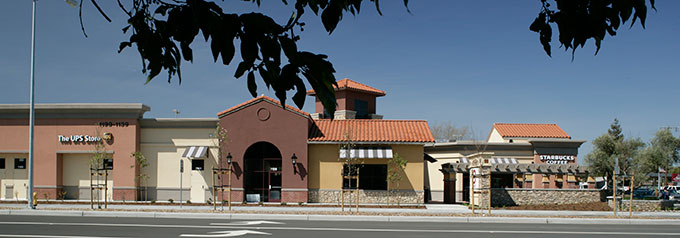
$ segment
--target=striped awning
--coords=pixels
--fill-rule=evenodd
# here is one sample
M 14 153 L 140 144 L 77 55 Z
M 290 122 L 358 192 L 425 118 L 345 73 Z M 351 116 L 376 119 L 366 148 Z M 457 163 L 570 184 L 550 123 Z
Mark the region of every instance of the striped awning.
M 184 152 L 182 156 L 182 157 L 187 158 L 202 158 L 206 156 L 208 149 L 208 147 L 206 146 L 189 146 Z
M 514 158 L 503 158 L 495 157 L 490 159 L 490 163 L 495 164 L 518 164 L 518 161 Z
M 393 158 L 393 153 L 391 147 L 362 147 L 358 148 L 351 149 L 349 154 L 351 158 L 362 159 L 366 159 L 370 158 L 375 159 L 389 159 Z M 339 154 L 341 159 L 346 159 L 348 154 L 346 149 L 340 149 Z

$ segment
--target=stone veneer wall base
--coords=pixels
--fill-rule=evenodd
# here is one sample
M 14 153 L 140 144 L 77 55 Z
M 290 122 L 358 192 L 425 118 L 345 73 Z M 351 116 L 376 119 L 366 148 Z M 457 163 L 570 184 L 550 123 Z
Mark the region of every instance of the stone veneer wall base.
M 392 203 L 396 204 L 397 202 L 396 198 L 389 191 L 383 190 L 359 190 L 359 204 L 388 204 Z M 308 196 L 308 203 L 335 203 L 340 204 L 341 198 L 341 190 L 331 190 L 309 189 Z M 400 204 L 422 204 L 424 197 L 424 191 L 405 190 L 398 191 Z M 353 192 L 344 194 L 346 195 L 344 199 L 346 204 L 352 203 L 356 201 L 356 194 Z
M 600 190 L 592 189 L 533 189 L 511 188 L 496 188 L 492 190 L 492 206 L 506 206 L 529 205 L 563 204 L 576 204 L 583 203 L 600 202 Z M 482 194 L 482 206 L 486 206 L 487 201 L 486 194 Z

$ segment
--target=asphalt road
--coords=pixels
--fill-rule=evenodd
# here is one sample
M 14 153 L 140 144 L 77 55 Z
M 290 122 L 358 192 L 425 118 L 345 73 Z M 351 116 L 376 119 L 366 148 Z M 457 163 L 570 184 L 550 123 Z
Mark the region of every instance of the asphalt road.
M 139 218 L 83 217 L 43 216 L 10 216 L 2 215 L 0 219 L 0 237 L 43 237 L 50 238 L 73 237 L 79 238 L 88 237 L 232 237 L 321 237 L 326 238 L 343 237 L 397 238 L 402 237 L 463 237 L 467 238 L 484 237 L 520 237 L 524 238 L 539 237 L 626 237 L 680 237 L 680 229 L 673 225 L 583 225 L 476 223 L 408 222 L 373 222 L 359 221 L 355 222 L 337 221 L 245 221 L 210 219 Z

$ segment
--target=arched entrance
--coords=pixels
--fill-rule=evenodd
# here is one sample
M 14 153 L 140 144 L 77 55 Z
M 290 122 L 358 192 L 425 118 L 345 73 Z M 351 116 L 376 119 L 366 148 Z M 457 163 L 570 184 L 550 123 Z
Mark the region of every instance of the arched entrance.
M 270 143 L 266 142 L 257 142 L 249 147 L 244 154 L 244 188 L 247 201 L 277 202 L 281 201 L 281 188 L 282 182 L 281 169 L 282 167 L 281 154 L 277 147 Z

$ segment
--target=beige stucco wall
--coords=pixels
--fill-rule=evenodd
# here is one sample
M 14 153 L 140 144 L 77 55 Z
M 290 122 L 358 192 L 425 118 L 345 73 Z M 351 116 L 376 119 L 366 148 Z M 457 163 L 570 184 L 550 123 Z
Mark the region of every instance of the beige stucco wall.
M 0 200 L 4 200 L 8 197 L 6 189 L 7 185 L 13 186 L 13 194 L 10 194 L 8 200 L 17 199 L 26 199 L 27 188 L 28 182 L 27 169 L 14 169 L 14 158 L 24 158 L 29 159 L 27 154 L 0 154 L 0 158 L 5 158 L 5 169 L 0 169 Z M 27 161 L 27 167 L 28 165 L 28 160 Z
M 309 189 L 341 189 L 342 185 L 342 180 L 341 176 L 342 168 L 342 161 L 338 160 L 340 144 L 309 144 L 309 178 L 308 183 Z M 405 175 L 400 185 L 400 189 L 422 191 L 423 189 L 424 168 L 423 163 L 423 145 L 391 145 L 394 154 L 398 154 L 407 160 L 407 165 L 405 169 Z M 363 159 L 364 164 L 387 164 L 388 159 Z
M 487 140 L 487 142 L 491 142 L 494 143 L 494 142 L 498 143 L 502 142 L 506 142 L 500 134 L 495 128 L 493 128 Z
M 214 133 L 214 129 L 198 128 L 184 129 L 186 128 L 143 128 L 141 131 L 141 151 L 149 163 L 148 167 L 142 169 L 141 173 L 149 175 L 148 186 L 152 188 L 175 190 L 180 188 L 179 168 L 181 159 L 184 164 L 184 173 L 182 173 L 182 188 L 189 192 L 193 181 L 194 186 L 200 186 L 207 191 L 212 186 L 211 169 L 217 166 L 218 148 L 217 140 L 211 138 L 211 134 Z M 204 171 L 191 171 L 191 159 L 187 158 L 182 158 L 182 155 L 189 146 L 207 146 L 210 148 L 208 153 L 204 159 Z M 204 202 L 199 200 L 184 197 L 195 202 Z M 196 176 L 199 176 L 198 181 Z
M 91 185 L 91 179 L 89 167 L 89 161 L 93 154 L 62 154 L 62 185 L 67 186 L 76 187 L 80 190 L 89 190 Z M 93 178 L 92 184 L 104 184 L 106 179 L 107 190 L 106 192 L 108 200 L 112 200 L 113 196 L 113 187 L 114 183 L 113 176 L 113 171 L 108 171 L 108 177 L 102 173 L 98 180 L 95 175 Z M 66 197 L 79 197 L 79 194 L 67 194 Z M 100 195 L 99 197 L 103 198 L 104 191 L 99 191 Z M 38 194 L 39 199 L 44 195 Z M 81 196 L 79 199 L 83 199 Z

